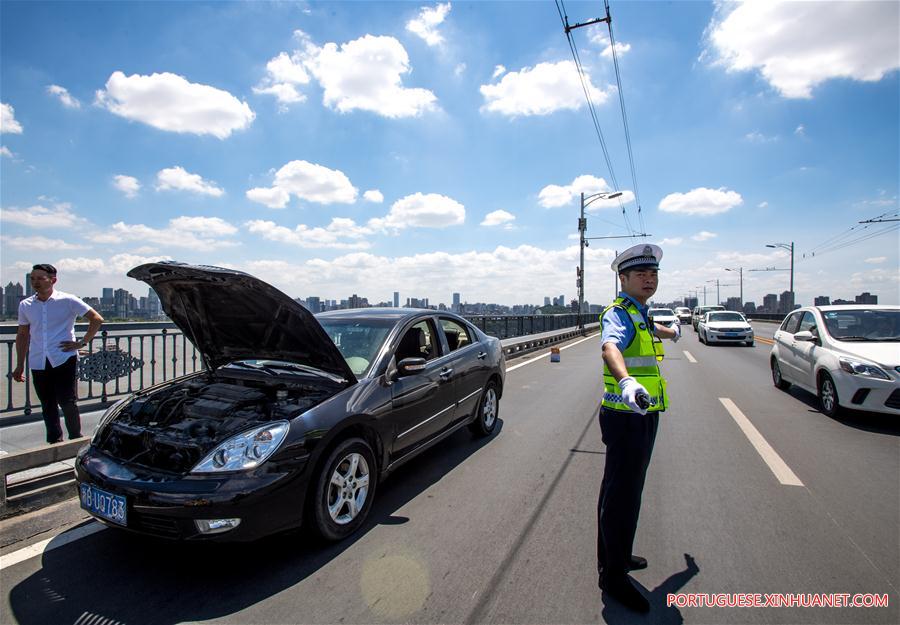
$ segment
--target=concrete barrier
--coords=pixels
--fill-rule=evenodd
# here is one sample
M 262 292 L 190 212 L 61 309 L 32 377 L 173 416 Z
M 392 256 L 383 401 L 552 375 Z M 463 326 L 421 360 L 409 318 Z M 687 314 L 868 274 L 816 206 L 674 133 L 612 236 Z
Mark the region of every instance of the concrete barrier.
M 89 443 L 89 437 L 83 437 L 68 442 L 21 451 L 0 457 L 0 518 L 5 518 L 48 506 L 76 495 L 74 476 L 71 463 L 65 465 L 65 461 L 71 461 L 80 449 Z

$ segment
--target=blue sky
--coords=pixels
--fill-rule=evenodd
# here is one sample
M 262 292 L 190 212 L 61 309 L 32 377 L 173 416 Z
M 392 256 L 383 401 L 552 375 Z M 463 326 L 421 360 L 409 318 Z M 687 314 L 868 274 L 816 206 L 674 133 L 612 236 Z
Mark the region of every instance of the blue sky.
M 0 166 L 1 282 L 21 281 L 30 264 L 50 261 L 60 268 L 60 288 L 86 297 L 109 285 L 144 294 L 144 286 L 124 276 L 131 266 L 161 258 L 234 267 L 253 273 L 293 296 L 341 299 L 355 293 L 377 303 L 393 293 L 449 303 L 453 291 L 469 302 L 542 303 L 544 296 L 576 297 L 578 195 L 613 189 L 554 2 L 352 3 L 112 3 L 4 2 L 0 6 L 0 99 L 3 109 Z M 764 245 L 795 241 L 797 303 L 822 294 L 847 298 L 866 290 L 879 295 L 881 304 L 899 302 L 898 230 L 838 249 L 822 243 L 847 241 L 891 226 L 858 226 L 857 221 L 897 212 L 900 181 L 900 3 L 711 3 L 611 2 L 611 10 L 647 239 L 594 241 L 586 254 L 586 299 L 603 304 L 612 296 L 614 252 L 642 240 L 659 243 L 665 250 L 657 301 L 670 301 L 696 289 L 720 279 L 722 298 L 738 295 L 737 277 L 723 268 L 744 267 L 744 299 L 760 303 L 764 294 L 788 289 L 789 273 L 745 270 L 790 265 L 786 252 Z M 628 235 L 623 208 L 633 229 L 640 230 L 606 26 L 573 32 L 624 201 L 595 201 L 588 215 L 588 236 Z M 567 2 L 565 9 L 572 23 L 603 15 L 602 2 Z

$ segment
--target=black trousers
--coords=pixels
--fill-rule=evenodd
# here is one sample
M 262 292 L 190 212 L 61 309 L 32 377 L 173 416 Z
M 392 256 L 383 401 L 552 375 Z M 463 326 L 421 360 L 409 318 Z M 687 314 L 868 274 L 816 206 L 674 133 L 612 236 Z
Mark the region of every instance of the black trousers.
M 32 377 L 35 389 L 41 404 L 45 424 L 48 444 L 63 440 L 58 407 L 62 408 L 69 440 L 81 437 L 80 415 L 77 405 L 77 359 L 74 355 L 58 367 L 52 367 L 49 360 L 45 361 L 45 370 L 32 370 Z
M 605 466 L 598 503 L 598 571 L 611 576 L 624 575 L 631 555 L 638 522 L 643 488 L 658 428 L 659 418 L 658 413 L 641 414 L 600 409 L 599 418 L 603 441 L 606 446 Z

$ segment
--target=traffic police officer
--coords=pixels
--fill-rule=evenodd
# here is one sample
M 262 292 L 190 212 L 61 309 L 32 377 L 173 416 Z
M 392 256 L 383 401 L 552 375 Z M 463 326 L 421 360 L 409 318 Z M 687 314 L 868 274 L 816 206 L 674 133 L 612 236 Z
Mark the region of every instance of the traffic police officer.
M 671 328 L 656 324 L 649 318 L 647 302 L 657 291 L 659 262 L 664 254 L 657 245 L 643 244 L 632 247 L 616 257 L 611 266 L 619 275 L 622 289 L 615 301 L 601 313 L 604 392 L 599 419 L 606 451 L 604 474 L 598 504 L 598 566 L 600 588 L 629 608 L 641 612 L 649 611 L 649 604 L 632 583 L 626 572 L 647 567 L 647 560 L 632 554 L 644 483 L 657 431 L 659 415 L 668 405 L 666 384 L 657 365 L 663 354 L 660 338 L 680 339 L 680 326 L 676 323 Z

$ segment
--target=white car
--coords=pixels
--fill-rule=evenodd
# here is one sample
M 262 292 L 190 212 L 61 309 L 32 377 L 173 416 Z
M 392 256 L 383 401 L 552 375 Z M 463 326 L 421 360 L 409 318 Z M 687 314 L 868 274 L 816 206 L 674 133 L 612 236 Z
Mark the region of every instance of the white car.
M 676 307 L 674 311 L 679 320 L 682 325 L 691 323 L 691 315 L 692 317 L 691 309 L 687 307 Z
M 658 323 L 667 327 L 671 327 L 675 323 L 680 323 L 674 311 L 668 308 L 650 308 L 648 313 L 650 318 L 652 318 L 654 323 Z
M 784 391 L 793 384 L 817 395 L 824 415 L 835 416 L 844 408 L 900 415 L 900 307 L 881 305 L 836 305 L 801 308 L 791 313 L 776 332 L 770 358 L 773 384 Z
M 710 311 L 703 316 L 698 325 L 698 335 L 700 342 L 708 344 L 715 343 L 741 343 L 748 346 L 754 346 L 754 330 L 742 313 L 731 311 Z

